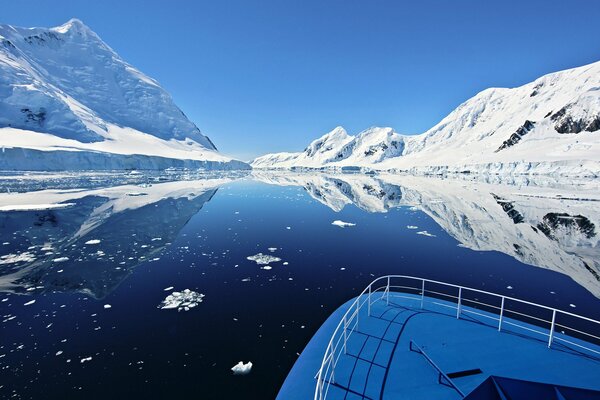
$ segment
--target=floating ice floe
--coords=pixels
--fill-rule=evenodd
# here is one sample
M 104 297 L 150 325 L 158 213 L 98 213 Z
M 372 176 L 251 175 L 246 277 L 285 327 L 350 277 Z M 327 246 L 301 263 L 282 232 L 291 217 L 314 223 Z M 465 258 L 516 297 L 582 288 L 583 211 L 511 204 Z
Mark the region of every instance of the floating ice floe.
M 436 237 L 436 235 L 432 234 L 425 230 L 417 232 L 418 235 L 421 235 L 429 237 Z
M 240 361 L 230 369 L 232 370 L 234 375 L 244 375 L 249 374 L 251 370 L 253 365 L 250 361 L 247 363 L 243 363 L 243 361 Z
M 65 262 L 69 260 L 69 258 L 67 257 L 61 257 L 53 259 L 53 262 Z
M 260 268 L 266 270 L 270 270 L 273 268 L 269 265 L 264 265 L 266 266 L 264 266 Z
M 257 254 L 252 256 L 248 256 L 247 259 L 255 262 L 259 265 L 265 265 L 269 264 L 273 262 L 277 262 L 281 261 L 281 259 L 277 257 L 266 254 L 260 253 Z
M 106 304 L 102 307 L 105 309 L 110 309 L 112 306 L 110 304 Z
M 267 249 L 271 252 L 274 252 L 278 250 L 278 248 L 276 247 L 270 247 Z
M 411 230 L 418 229 L 418 226 L 410 225 L 405 226 L 408 228 L 406 229 L 413 229 Z
M 95 245 L 100 243 L 102 241 L 98 239 L 91 239 L 93 240 L 89 240 L 85 242 L 85 245 Z
M 88 362 L 92 360 L 92 356 L 87 357 L 83 358 L 80 360 L 80 364 L 81 362 L 82 364 L 86 362 Z
M 196 307 L 200 303 L 202 302 L 205 295 L 188 289 L 178 292 L 176 291 L 167 296 L 164 301 L 159 304 L 158 308 L 163 309 L 176 309 L 179 311 L 188 311 L 192 308 Z
M 35 258 L 33 254 L 29 252 L 22 252 L 24 253 L 17 254 L 13 254 L 13 253 L 1 256 L 0 257 L 0 265 L 7 264 L 9 264 L 21 262 L 30 262 L 35 260 Z
M 345 222 L 340 220 L 336 220 L 332 222 L 332 225 L 337 226 L 342 228 L 355 226 L 356 225 L 355 223 Z
M 25 303 L 24 302 L 24 306 L 32 305 L 33 304 L 37 301 L 36 300 L 32 300 L 30 301 L 29 301 Z

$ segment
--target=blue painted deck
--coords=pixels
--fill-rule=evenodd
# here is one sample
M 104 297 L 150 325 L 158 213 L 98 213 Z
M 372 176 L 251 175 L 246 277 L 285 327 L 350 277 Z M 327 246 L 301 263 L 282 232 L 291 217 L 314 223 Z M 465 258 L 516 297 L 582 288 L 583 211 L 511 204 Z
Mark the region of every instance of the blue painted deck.
M 600 358 L 580 353 L 555 342 L 551 348 L 547 348 L 548 337 L 505 324 L 502 331 L 497 331 L 497 322 L 484 317 L 471 315 L 467 306 L 460 319 L 456 318 L 455 304 L 427 298 L 427 307 L 420 309 L 420 297 L 402 294 L 408 297 L 390 297 L 390 305 L 383 300 L 373 303 L 369 317 L 366 305 L 360 309 L 358 325 L 348 339 L 346 355 L 341 352 L 335 371 L 335 380 L 330 384 L 327 399 L 450 399 L 461 399 L 461 395 L 451 386 L 438 383 L 438 373 L 422 354 L 410 350 L 410 342 L 414 340 L 445 374 L 479 368 L 483 373 L 452 379 L 453 383 L 466 395 L 492 375 L 587 389 L 600 390 Z M 288 400 L 313 398 L 316 384 L 315 375 L 320 367 L 325 349 L 336 326 L 354 299 L 352 299 L 333 313 L 311 340 L 290 372 L 277 398 Z M 547 330 L 529 325 L 533 329 L 547 334 Z

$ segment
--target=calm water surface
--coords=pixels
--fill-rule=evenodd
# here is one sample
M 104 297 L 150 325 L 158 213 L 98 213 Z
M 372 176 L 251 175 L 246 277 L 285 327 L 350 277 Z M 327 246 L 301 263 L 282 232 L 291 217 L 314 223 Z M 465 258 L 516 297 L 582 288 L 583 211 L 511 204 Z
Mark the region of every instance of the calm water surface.
M 404 274 L 441 280 L 510 295 L 600 319 L 599 245 L 600 197 L 597 182 L 588 182 L 577 186 L 556 184 L 502 184 L 394 176 L 270 174 L 214 176 L 74 175 L 46 176 L 44 180 L 5 176 L 1 184 L 0 216 L 0 398 L 47 399 L 165 398 L 182 395 L 205 399 L 273 399 L 299 353 L 329 314 L 379 275 Z M 187 288 L 205 295 L 203 302 L 188 312 L 157 308 L 169 293 Z M 246 258 L 260 253 L 281 258 L 268 269 Z M 233 376 L 230 368 L 240 360 L 255 364 L 248 376 Z M 16 210 L 11 206 L 51 204 L 59 209 Z M 331 224 L 334 219 L 356 224 L 345 229 Z

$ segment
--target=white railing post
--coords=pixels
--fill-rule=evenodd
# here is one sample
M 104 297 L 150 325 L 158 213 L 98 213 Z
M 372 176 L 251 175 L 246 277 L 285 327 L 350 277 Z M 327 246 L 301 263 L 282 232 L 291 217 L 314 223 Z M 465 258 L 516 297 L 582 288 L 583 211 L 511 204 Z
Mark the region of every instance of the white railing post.
M 424 302 L 425 284 L 425 279 L 422 279 L 421 297 L 421 308 L 422 310 L 424 306 Z
M 462 291 L 462 287 L 459 287 L 458 299 L 457 308 L 457 312 L 456 317 L 457 319 L 460 318 L 461 308 L 461 303 Z
M 501 331 L 501 328 L 503 319 L 504 307 L 505 302 L 505 298 L 506 297 L 502 296 L 501 307 L 500 311 L 499 320 L 498 331 Z
M 371 285 L 369 285 L 368 290 L 368 316 L 372 315 L 371 314 Z
M 548 347 L 549 348 L 551 347 L 553 340 L 554 333 L 555 327 L 556 309 L 554 309 L 553 312 L 552 319 L 549 336 Z
M 348 317 L 344 316 L 343 323 L 343 333 L 344 339 L 343 344 L 344 354 L 347 354 L 346 341 L 347 343 L 347 318 Z
M 387 280 L 387 284 L 386 289 L 387 293 L 386 298 L 386 305 L 389 305 L 389 301 L 390 287 L 390 278 L 388 275 Z

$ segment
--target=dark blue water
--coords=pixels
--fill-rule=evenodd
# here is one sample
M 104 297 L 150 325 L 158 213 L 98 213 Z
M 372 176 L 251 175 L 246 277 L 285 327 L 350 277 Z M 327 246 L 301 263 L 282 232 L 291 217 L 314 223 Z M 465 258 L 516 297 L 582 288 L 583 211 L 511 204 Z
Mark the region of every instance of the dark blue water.
M 164 398 L 183 395 L 204 399 L 273 398 L 299 354 L 326 317 L 342 303 L 357 294 L 375 277 L 387 274 L 414 275 L 502 293 L 600 319 L 600 301 L 591 292 L 600 285 L 589 270 L 597 267 L 596 248 L 586 248 L 581 257 L 572 245 L 564 246 L 564 234 L 580 235 L 595 244 L 595 202 L 586 217 L 587 225 L 555 225 L 549 216 L 537 225 L 521 220 L 517 228 L 534 232 L 543 252 L 564 252 L 565 264 L 585 257 L 582 273 L 586 288 L 566 274 L 521 262 L 518 258 L 534 259 L 531 241 L 526 235 L 511 255 L 492 250 L 474 251 L 474 243 L 462 243 L 439 225 L 444 220 L 468 237 L 477 223 L 491 225 L 489 232 L 509 230 L 516 222 L 488 192 L 477 206 L 499 220 L 469 220 L 470 213 L 451 208 L 455 204 L 436 192 L 436 200 L 427 205 L 428 184 L 422 191 L 365 177 L 375 183 L 358 185 L 367 198 L 359 198 L 339 179 L 320 186 L 304 181 L 285 186 L 266 184 L 248 178 L 186 189 L 158 191 L 164 183 L 144 184 L 110 195 L 98 188 L 67 201 L 74 204 L 63 209 L 0 212 L 0 256 L 29 253 L 28 260 L 0 264 L 0 398 L 49 399 Z M 175 290 L 191 289 L 205 295 L 203 302 L 188 312 L 156 308 L 168 294 Z M 267 270 L 246 258 L 259 252 L 282 258 Z M 230 368 L 239 361 L 252 361 L 254 367 L 248 376 L 234 376 Z M 505 248 L 484 235 L 476 246 Z M 357 224 L 344 229 L 330 224 L 336 219 Z M 344 206 L 334 191 L 346 194 Z M 542 216 L 558 211 L 551 204 Z M 13 185 L 16 191 L 27 190 L 22 185 Z M 586 205 L 577 204 L 579 215 Z M 61 193 L 63 202 L 72 195 Z M 40 198 L 55 201 L 46 193 Z M 99 244 L 84 244 L 94 238 Z

